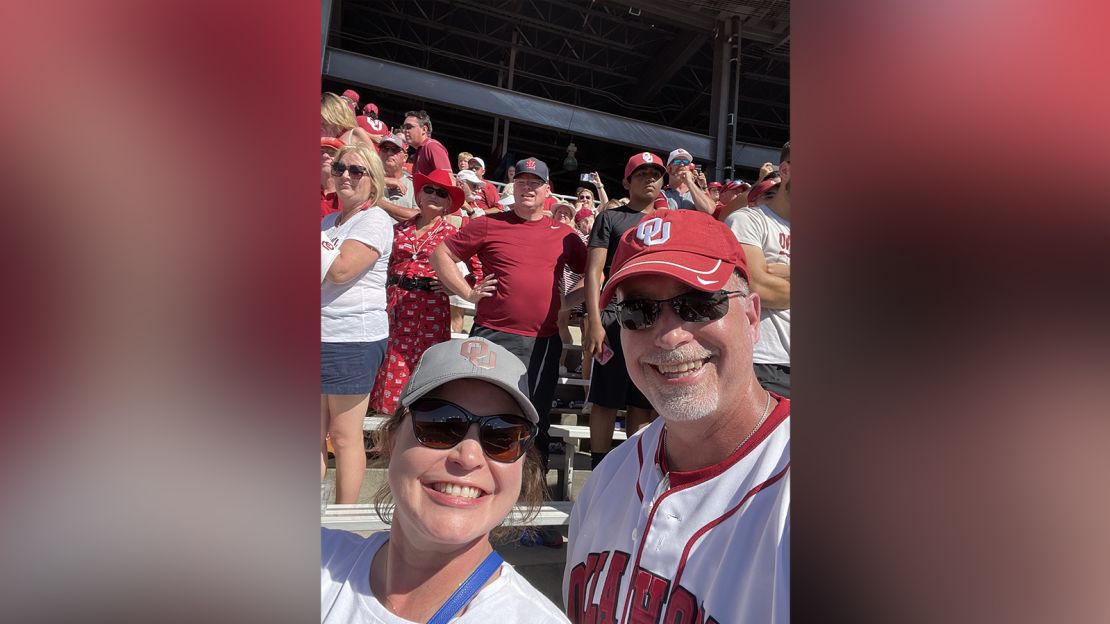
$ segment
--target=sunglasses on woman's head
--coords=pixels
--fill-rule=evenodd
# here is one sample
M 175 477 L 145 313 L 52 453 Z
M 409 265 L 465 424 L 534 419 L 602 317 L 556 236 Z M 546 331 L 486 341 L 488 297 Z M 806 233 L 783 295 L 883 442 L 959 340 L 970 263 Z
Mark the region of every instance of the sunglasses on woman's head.
M 511 463 L 523 456 L 532 445 L 538 427 L 523 416 L 508 414 L 478 416 L 463 408 L 445 400 L 433 398 L 421 398 L 409 407 L 414 435 L 419 443 L 425 447 L 440 450 L 453 448 L 465 439 L 472 424 L 479 425 L 479 442 L 484 454 L 491 460 L 503 463 Z
M 424 185 L 421 190 L 424 194 L 435 195 L 441 198 L 448 198 L 450 194 L 447 189 L 440 187 L 429 185 Z
M 727 314 L 729 307 L 729 300 L 732 296 L 741 295 L 741 291 L 720 291 L 709 292 L 693 290 L 668 299 L 658 300 L 643 298 L 627 298 L 617 304 L 617 318 L 623 327 L 632 330 L 646 329 L 652 327 L 658 320 L 663 304 L 670 304 L 678 317 L 686 322 L 705 322 L 719 320 Z
M 349 165 L 339 162 L 333 162 L 331 169 L 332 176 L 342 176 L 344 172 L 349 172 L 351 178 L 358 178 L 369 173 L 367 168 L 357 165 Z

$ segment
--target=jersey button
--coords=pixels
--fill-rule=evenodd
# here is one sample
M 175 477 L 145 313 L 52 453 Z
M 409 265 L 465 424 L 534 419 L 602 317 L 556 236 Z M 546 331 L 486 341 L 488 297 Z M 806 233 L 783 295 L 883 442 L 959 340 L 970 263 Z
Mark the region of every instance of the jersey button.
M 632 536 L 632 540 L 634 541 L 638 539 L 638 535 L 639 533 L 637 528 L 633 528 L 631 536 Z

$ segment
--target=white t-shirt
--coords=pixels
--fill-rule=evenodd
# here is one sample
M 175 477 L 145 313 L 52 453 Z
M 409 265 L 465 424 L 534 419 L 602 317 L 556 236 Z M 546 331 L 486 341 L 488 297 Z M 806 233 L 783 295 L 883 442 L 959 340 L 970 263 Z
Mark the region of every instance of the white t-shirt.
M 402 177 L 405 184 L 405 191 L 402 193 L 393 192 L 395 187 L 387 187 L 386 192 L 386 199 L 390 202 L 411 209 L 418 208 L 415 199 L 413 184 L 414 184 L 412 176 L 407 171 L 402 171 Z M 394 219 L 394 223 L 402 221 L 400 219 Z
M 356 213 L 340 226 L 335 226 L 340 212 L 327 215 L 321 222 L 321 229 L 337 248 L 347 239 L 359 241 L 377 250 L 381 256 L 363 274 L 344 284 L 336 284 L 327 279 L 321 286 L 321 342 L 374 342 L 388 337 L 388 318 L 386 310 L 386 287 L 387 271 L 393 240 L 393 221 L 383 209 L 375 206 Z
M 370 568 L 374 555 L 388 540 L 389 532 L 377 532 L 365 538 L 353 533 L 321 527 L 321 624 L 353 623 L 411 624 L 388 611 L 373 594 L 369 582 Z M 487 624 L 491 622 L 515 623 L 519 622 L 566 624 L 568 620 L 556 606 L 533 587 L 507 563 L 503 563 L 498 578 L 482 589 L 471 601 L 462 615 L 451 620 L 459 624 Z
M 724 222 L 733 231 L 740 243 L 761 248 L 768 264 L 775 263 L 790 264 L 790 223 L 774 212 L 765 204 L 739 210 L 727 216 Z M 761 308 L 760 337 L 754 348 L 753 363 L 790 365 L 790 310 L 775 310 Z

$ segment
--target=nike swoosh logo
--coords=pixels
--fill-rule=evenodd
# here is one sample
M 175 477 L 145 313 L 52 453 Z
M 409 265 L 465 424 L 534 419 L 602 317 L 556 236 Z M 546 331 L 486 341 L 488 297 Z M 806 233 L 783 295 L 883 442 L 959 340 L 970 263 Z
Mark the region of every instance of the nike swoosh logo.
M 716 280 L 705 280 L 698 276 L 696 278 L 699 283 L 703 285 L 709 285 L 714 284 L 718 281 Z

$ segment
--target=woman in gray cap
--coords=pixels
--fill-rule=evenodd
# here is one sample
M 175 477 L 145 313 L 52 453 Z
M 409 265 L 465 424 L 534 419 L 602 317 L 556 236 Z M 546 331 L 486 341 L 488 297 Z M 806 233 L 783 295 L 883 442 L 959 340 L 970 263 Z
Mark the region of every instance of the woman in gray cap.
M 539 418 L 527 395 L 527 369 L 516 356 L 494 343 L 478 337 L 439 343 L 426 350 L 401 395 L 399 408 L 378 433 L 379 462 L 387 466 L 388 482 L 374 497 L 378 513 L 392 528 L 365 538 L 346 531 L 321 528 L 321 622 L 568 622 L 560 610 L 499 557 L 490 542 L 490 535 L 520 503 L 526 516 L 534 515 L 542 502 L 543 484 L 538 455 L 533 445 Z

